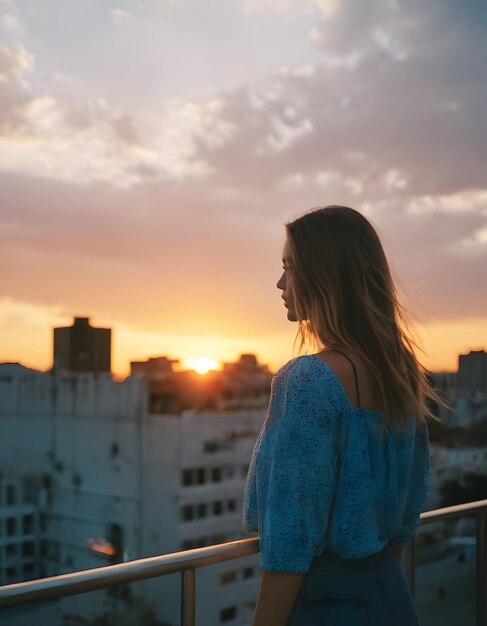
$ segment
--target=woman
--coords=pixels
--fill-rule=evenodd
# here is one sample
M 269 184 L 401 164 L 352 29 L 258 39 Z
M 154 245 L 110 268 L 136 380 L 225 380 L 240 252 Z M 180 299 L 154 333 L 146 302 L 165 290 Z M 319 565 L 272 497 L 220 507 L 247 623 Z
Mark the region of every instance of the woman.
M 429 386 L 424 372 L 413 352 L 414 342 L 406 333 L 405 317 L 398 299 L 384 252 L 376 231 L 363 215 L 351 208 L 333 205 L 313 210 L 286 225 L 282 275 L 277 283 L 286 305 L 288 321 L 297 322 L 301 350 L 307 339 L 320 348 L 316 354 L 296 356 L 283 366 L 273 377 L 269 409 L 253 451 L 245 488 L 243 523 L 244 532 L 259 531 L 262 575 L 252 626 L 415 626 L 418 622 L 413 599 L 400 564 L 402 546 L 412 541 L 430 486 L 430 453 L 426 418 L 434 418 L 423 403 L 427 396 L 439 400 Z

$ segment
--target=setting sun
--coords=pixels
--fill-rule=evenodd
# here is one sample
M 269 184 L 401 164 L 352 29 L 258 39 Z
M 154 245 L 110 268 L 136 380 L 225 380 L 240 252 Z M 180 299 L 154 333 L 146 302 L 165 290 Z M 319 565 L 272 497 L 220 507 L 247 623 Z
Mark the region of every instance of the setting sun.
M 206 357 L 196 357 L 185 360 L 185 366 L 191 369 L 194 369 L 197 373 L 202 374 L 208 373 L 208 371 L 219 368 L 219 364 L 214 360 L 210 358 Z

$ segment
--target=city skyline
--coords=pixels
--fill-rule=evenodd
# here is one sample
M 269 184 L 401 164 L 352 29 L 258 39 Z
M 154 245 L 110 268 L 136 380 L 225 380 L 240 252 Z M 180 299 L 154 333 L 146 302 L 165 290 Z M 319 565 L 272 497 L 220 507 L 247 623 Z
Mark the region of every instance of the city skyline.
M 487 299 L 483 285 L 487 263 L 487 191 L 484 172 L 486 136 L 487 68 L 484 62 L 486 12 L 479 3 L 429 2 L 372 2 L 321 0 L 208 0 L 158 0 L 63 3 L 47 0 L 40 9 L 34 2 L 0 1 L 0 268 L 0 358 L 44 370 L 51 365 L 50 328 L 67 324 L 75 316 L 90 316 L 94 325 L 113 328 L 113 372 L 127 376 L 129 360 L 161 354 L 229 361 L 248 351 L 275 370 L 292 357 L 296 325 L 288 323 L 276 283 L 280 275 L 285 222 L 318 205 L 337 203 L 352 206 L 365 214 L 378 229 L 405 305 L 418 319 L 418 336 L 426 354 L 421 360 L 430 370 L 454 370 L 458 354 L 487 347 Z
M 282 409 L 277 391 L 266 415 L 272 375 L 248 353 L 239 364 L 227 364 L 225 375 L 213 377 L 220 382 L 208 388 L 192 375 L 171 375 L 172 358 L 134 363 L 134 376 L 121 382 L 85 370 L 90 361 L 102 371 L 109 366 L 109 328 L 87 328 L 87 319 L 80 319 L 72 327 L 55 329 L 55 369 L 51 372 L 26 371 L 15 365 L 0 363 L 3 471 L 0 476 L 0 522 L 2 526 L 0 582 L 6 585 L 160 555 L 231 542 L 248 536 L 241 526 L 245 507 L 245 488 L 253 450 L 264 421 L 272 420 Z M 428 422 L 431 439 L 431 475 L 424 511 L 432 511 L 482 499 L 486 481 L 487 443 L 487 351 L 461 356 L 458 375 L 436 375 L 432 381 L 451 406 L 435 406 L 442 423 Z M 445 619 L 474 618 L 471 578 L 475 571 L 475 518 L 468 514 L 468 526 L 464 517 L 414 528 L 415 572 L 422 582 L 415 597 L 418 609 L 427 622 L 445 623 Z M 204 626 L 233 621 L 241 626 L 248 624 L 258 593 L 259 569 L 262 564 L 257 554 L 251 554 L 204 569 L 199 578 L 198 618 Z M 99 616 L 141 611 L 141 606 L 128 593 L 122 606 L 107 603 L 106 590 L 92 591 L 88 594 L 75 594 L 58 602 L 32 608 L 2 609 L 2 616 L 17 615 L 19 624 L 54 623 L 60 615 L 66 626 Z M 181 608 L 178 576 L 137 585 L 138 599 L 152 606 L 161 623 L 178 623 Z M 392 459 L 387 470 L 379 473 L 384 489 L 396 487 L 401 476 L 410 475 Z M 390 442 L 393 448 L 416 437 L 411 431 Z M 366 421 L 368 434 L 379 433 L 379 422 Z M 367 467 L 375 468 L 372 454 L 362 455 Z M 129 623 L 139 623 L 134 614 Z M 438 598 L 439 585 L 445 592 Z
M 294 333 L 290 334 L 288 341 L 288 349 L 283 345 L 281 349 L 282 361 L 275 357 L 267 358 L 265 353 L 254 349 L 249 345 L 245 346 L 243 341 L 236 340 L 231 342 L 238 347 L 226 347 L 224 340 L 216 351 L 211 352 L 212 338 L 199 337 L 194 343 L 201 349 L 191 349 L 192 340 L 191 336 L 183 341 L 184 347 L 179 351 L 177 344 L 178 338 L 169 336 L 165 338 L 159 334 L 133 332 L 124 329 L 119 335 L 128 337 L 128 344 L 132 344 L 140 339 L 141 335 L 146 337 L 144 344 L 148 348 L 131 351 L 129 347 L 118 345 L 117 329 L 112 329 L 116 347 L 111 349 L 114 354 L 112 372 L 116 378 L 121 380 L 130 374 L 130 362 L 162 356 L 167 356 L 181 361 L 175 367 L 176 372 L 182 369 L 193 369 L 202 375 L 211 369 L 219 369 L 223 362 L 232 362 L 238 360 L 239 355 L 246 353 L 255 354 L 260 362 L 268 364 L 271 370 L 276 371 L 290 358 L 297 356 L 297 352 L 292 352 Z M 38 332 L 36 336 L 42 338 L 42 351 L 38 350 L 30 354 L 27 346 L 15 352 L 15 344 L 12 337 L 0 347 L 0 362 L 16 362 L 29 368 L 45 371 L 52 367 L 53 352 L 52 347 L 52 327 L 48 331 Z M 458 367 L 458 356 L 472 351 L 487 350 L 487 344 L 480 341 L 469 342 L 469 336 L 475 336 L 475 328 L 462 329 L 455 324 L 453 328 L 467 336 L 467 340 L 451 343 L 452 347 L 450 351 L 436 350 L 434 356 L 429 358 L 418 352 L 419 359 L 426 369 L 433 372 L 455 372 Z M 69 325 L 73 318 L 59 317 L 59 325 Z M 164 341 L 173 346 L 171 351 L 164 347 Z M 97 326 L 96 321 L 90 315 L 90 322 Z M 416 337 L 424 338 L 424 334 L 417 333 Z M 9 344 L 9 349 L 6 349 L 5 343 Z M 161 346 L 160 351 L 154 346 Z
M 154 354 L 142 356 L 139 361 L 130 358 L 128 374 L 117 373 L 113 368 L 109 368 L 115 379 L 120 381 L 129 376 L 134 365 L 144 365 L 151 361 L 157 361 L 162 358 L 175 373 L 191 370 L 203 376 L 210 372 L 221 372 L 227 363 L 236 363 L 245 356 L 256 357 L 256 361 L 266 368 L 270 366 L 255 353 L 248 350 L 229 360 L 216 360 L 204 355 L 182 358 L 177 354 Z M 53 360 L 48 368 L 31 368 L 43 371 L 48 371 L 52 368 L 58 367 L 55 363 L 55 331 L 72 331 L 78 323 L 84 325 L 92 331 L 108 333 L 107 339 L 104 348 L 106 352 L 107 363 L 111 361 L 112 346 L 111 341 L 112 328 L 97 328 L 92 325 L 90 317 L 74 317 L 70 326 L 52 328 Z M 445 369 L 435 370 L 431 368 L 427 368 L 430 373 L 457 373 L 461 357 L 477 352 L 484 353 L 485 349 L 470 348 L 470 349 L 456 355 L 456 367 L 449 370 Z M 6 363 L 18 363 L 25 367 L 30 367 L 21 361 L 0 361 Z M 278 368 L 270 367 L 270 371 L 275 372 Z M 61 354 L 66 349 L 62 347 Z

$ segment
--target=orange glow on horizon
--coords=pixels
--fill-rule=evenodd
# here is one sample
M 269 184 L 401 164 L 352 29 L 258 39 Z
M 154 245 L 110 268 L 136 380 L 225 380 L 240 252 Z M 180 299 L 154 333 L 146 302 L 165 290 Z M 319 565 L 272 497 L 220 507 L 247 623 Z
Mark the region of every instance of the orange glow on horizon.
M 295 324 L 284 325 L 279 330 L 257 327 L 243 332 L 212 334 L 155 332 L 145 329 L 142 324 L 138 327 L 131 326 L 112 317 L 94 314 L 88 314 L 92 327 L 112 328 L 112 357 L 111 368 L 116 379 L 121 380 L 130 374 L 130 361 L 141 361 L 156 355 L 180 360 L 180 367 L 193 369 L 202 375 L 213 369 L 221 369 L 223 362 L 235 362 L 241 353 L 255 353 L 260 363 L 268 366 L 271 371 L 276 371 L 297 353 L 292 351 L 296 328 Z M 71 325 L 73 318 L 63 314 L 60 309 L 24 303 L 5 298 L 0 300 L 0 362 L 19 362 L 26 366 L 43 371 L 52 367 L 53 349 L 53 327 Z M 463 319 L 449 320 L 429 319 L 413 326 L 413 333 L 426 353 L 418 355 L 424 365 L 433 371 L 456 371 L 458 367 L 458 355 L 467 353 L 471 350 L 487 349 L 487 344 L 481 340 L 487 336 L 487 317 L 468 317 Z
M 198 374 L 203 375 L 207 374 L 211 370 L 215 370 L 220 368 L 220 364 L 216 361 L 208 357 L 202 356 L 190 358 L 184 360 L 184 364 L 187 368 L 195 370 Z

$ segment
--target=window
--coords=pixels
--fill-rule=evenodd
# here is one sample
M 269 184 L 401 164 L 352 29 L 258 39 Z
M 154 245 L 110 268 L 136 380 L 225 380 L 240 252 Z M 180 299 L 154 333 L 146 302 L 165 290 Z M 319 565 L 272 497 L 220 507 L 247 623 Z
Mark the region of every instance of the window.
M 213 514 L 216 515 L 220 515 L 222 512 L 222 505 L 221 501 L 217 501 L 213 502 Z
M 236 511 L 236 499 L 232 499 L 228 500 L 228 511 L 232 512 Z
M 245 579 L 252 578 L 254 575 L 254 567 L 250 566 L 249 567 L 245 567 L 243 570 L 243 578 Z
M 219 443 L 216 441 L 205 441 L 203 447 L 204 452 L 213 453 L 219 450 Z
M 6 568 L 6 573 L 7 581 L 10 582 L 14 579 L 16 578 L 16 567 L 14 566 L 10 566 Z
M 183 486 L 189 486 L 199 484 L 205 484 L 205 468 L 200 467 L 198 468 L 192 468 L 194 469 L 187 468 L 182 470 L 182 482 Z
M 194 548 L 193 547 L 193 541 L 191 540 L 186 540 L 182 542 L 182 550 L 186 550 Z
M 212 481 L 215 482 L 220 482 L 221 480 L 221 468 L 219 467 L 213 467 L 212 470 Z
M 237 612 L 237 607 L 233 606 L 235 607 L 230 607 L 222 609 L 220 612 L 220 621 L 223 622 L 230 621 L 236 618 Z
M 193 509 L 192 505 L 186 505 L 182 507 L 182 517 L 183 521 L 191 521 L 193 518 Z
M 32 563 L 28 563 L 24 564 L 23 569 L 23 578 L 24 580 L 36 578 L 35 571 L 35 563 L 31 562 Z
M 7 544 L 6 549 L 6 553 L 7 557 L 11 557 L 16 556 L 17 552 L 17 544 Z
M 22 545 L 22 556 L 27 557 L 29 557 L 34 556 L 35 552 L 35 544 L 32 540 L 28 542 L 24 542 Z
M 192 470 L 188 469 L 184 469 L 182 473 L 182 480 L 183 486 L 189 486 L 193 484 L 192 481 Z
M 243 465 L 241 468 L 241 473 L 242 477 L 246 477 L 248 473 L 249 465 L 247 464 L 248 465 Z
M 235 581 L 236 579 L 236 572 L 234 571 L 229 571 L 225 572 L 220 573 L 220 584 L 223 585 L 228 584 Z
M 206 504 L 202 503 L 197 505 L 197 516 L 198 518 L 202 518 L 206 516 L 207 514 L 207 508 Z
M 12 536 L 16 534 L 16 519 L 13 517 L 8 517 L 6 521 L 6 532 L 7 536 Z
M 34 531 L 34 515 L 32 514 L 26 514 L 28 515 L 23 515 L 22 521 L 23 527 L 23 534 L 32 534 Z

